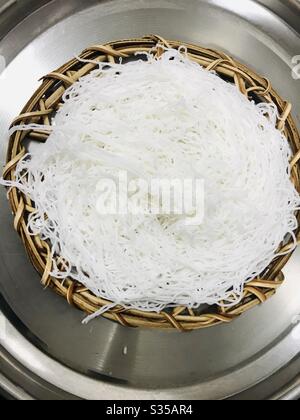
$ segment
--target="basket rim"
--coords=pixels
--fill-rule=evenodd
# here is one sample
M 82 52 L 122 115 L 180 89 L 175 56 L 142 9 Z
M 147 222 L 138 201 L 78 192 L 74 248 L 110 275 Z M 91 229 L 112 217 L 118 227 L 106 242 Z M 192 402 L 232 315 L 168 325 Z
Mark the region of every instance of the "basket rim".
M 291 177 L 297 190 L 300 191 L 300 137 L 291 114 L 291 104 L 283 100 L 272 87 L 271 82 L 223 52 L 179 41 L 167 40 L 157 35 L 150 35 L 145 37 L 119 40 L 102 45 L 95 45 L 86 49 L 79 55 L 79 59 L 114 63 L 117 59 L 130 57 L 137 52 L 150 52 L 157 55 L 162 53 L 162 47 L 175 48 L 185 47 L 189 57 L 210 71 L 214 70 L 219 75 L 230 79 L 247 98 L 253 93 L 262 100 L 274 103 L 280 112 L 277 127 L 284 132 L 293 150 L 294 155 L 291 161 Z M 205 313 L 198 314 L 193 310 L 178 306 L 172 310 L 164 310 L 158 313 L 124 308 L 118 305 L 102 314 L 106 318 L 117 322 L 124 326 L 137 327 L 147 327 L 161 329 L 174 329 L 180 331 L 186 331 L 209 327 L 223 323 L 228 323 L 245 312 L 264 302 L 272 296 L 285 280 L 281 271 L 293 253 L 293 244 L 291 240 L 280 249 L 288 254 L 276 258 L 261 276 L 245 284 L 242 302 L 228 309 L 222 302 Z M 8 198 L 14 214 L 14 227 L 21 237 L 26 250 L 33 265 L 42 277 L 42 284 L 53 289 L 58 294 L 64 297 L 69 303 L 89 314 L 96 314 L 104 307 L 112 303 L 96 296 L 86 288 L 70 278 L 63 282 L 51 277 L 52 260 L 50 246 L 37 235 L 32 237 L 27 231 L 26 222 L 27 216 L 35 210 L 32 201 L 15 187 L 8 191 Z M 96 68 L 96 63 L 84 63 L 76 57 L 41 79 L 42 83 L 25 106 L 18 117 L 13 121 L 12 126 L 32 122 L 51 125 L 50 116 L 57 108 L 66 89 L 80 78 Z M 29 136 L 32 140 L 45 142 L 49 134 L 38 129 L 27 133 L 18 130 L 10 137 L 7 155 L 7 163 L 4 169 L 3 178 L 7 180 L 13 180 L 16 166 L 26 153 L 26 149 L 22 141 Z M 297 240 L 300 239 L 300 227 L 296 230 Z M 300 223 L 300 210 L 296 215 Z

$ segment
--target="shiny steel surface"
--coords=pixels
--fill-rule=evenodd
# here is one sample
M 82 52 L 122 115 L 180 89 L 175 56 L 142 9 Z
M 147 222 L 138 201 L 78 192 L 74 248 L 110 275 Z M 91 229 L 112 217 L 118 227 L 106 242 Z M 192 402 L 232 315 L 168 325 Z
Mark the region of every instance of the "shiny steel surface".
M 185 334 L 144 330 L 127 329 L 103 319 L 95 320 L 87 326 L 82 325 L 83 314 L 67 305 L 63 299 L 41 288 L 38 276 L 28 261 L 21 244 L 12 227 L 12 219 L 4 191 L 0 190 L 0 294 L 0 382 L 8 388 L 9 381 L 22 387 L 19 398 L 26 399 L 26 395 L 36 398 L 53 397 L 60 398 L 125 398 L 138 399 L 179 398 L 212 399 L 234 397 L 279 398 L 285 395 L 295 398 L 299 393 L 299 382 L 296 378 L 299 373 L 300 327 L 300 249 L 295 254 L 285 269 L 286 282 L 274 298 L 231 324 Z M 270 79 L 276 89 L 294 105 L 294 117 L 300 127 L 300 82 L 291 77 L 292 57 L 300 54 L 299 2 L 294 0 L 284 2 L 284 9 L 290 4 L 286 18 L 280 1 L 266 1 L 267 9 L 253 0 L 85 0 L 56 0 L 45 2 L 23 0 L 1 12 L 0 0 L 0 37 L 15 23 L 20 22 L 0 42 L 0 55 L 4 56 L 8 65 L 6 71 L 0 77 L 0 150 L 3 163 L 7 144 L 7 127 L 38 85 L 38 79 L 64 62 L 90 44 L 153 33 L 167 37 L 223 49 Z M 32 12 L 39 3 L 47 3 L 33 14 Z M 26 11 L 27 18 L 21 22 Z M 129 348 L 126 355 L 123 347 Z

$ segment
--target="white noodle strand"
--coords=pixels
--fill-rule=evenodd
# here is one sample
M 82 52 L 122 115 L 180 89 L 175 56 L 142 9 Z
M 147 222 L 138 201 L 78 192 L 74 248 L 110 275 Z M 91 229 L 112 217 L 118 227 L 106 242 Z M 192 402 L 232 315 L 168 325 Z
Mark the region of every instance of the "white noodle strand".
M 16 169 L 16 181 L 2 183 L 9 187 L 17 187 L 35 202 L 36 212 L 29 217 L 28 228 L 31 235 L 37 234 L 52 244 L 52 252 L 61 256 L 65 262 L 62 267 L 54 262 L 52 275 L 62 281 L 69 276 L 83 284 L 96 295 L 126 307 L 157 312 L 164 308 L 179 305 L 195 308 L 204 303 L 215 304 L 222 300 L 228 305 L 236 304 L 241 298 L 245 283 L 259 275 L 275 257 L 279 246 L 284 239 L 291 236 L 298 225 L 295 214 L 300 205 L 300 200 L 290 179 L 289 161 L 292 156 L 286 138 L 275 126 L 278 115 L 275 105 L 251 103 L 231 84 L 224 81 L 213 72 L 209 72 L 174 50 L 167 50 L 158 61 L 146 54 L 145 59 L 123 64 L 99 63 L 97 69 L 77 82 L 65 92 L 63 105 L 55 117 L 51 128 L 35 125 L 13 127 L 11 134 L 16 130 L 41 129 L 51 131 L 48 141 L 36 151 L 21 160 Z M 181 216 L 160 218 L 154 215 L 114 215 L 100 216 L 96 209 L 98 196 L 97 185 L 100 179 L 116 176 L 119 170 L 126 170 L 133 179 L 203 179 L 205 183 L 205 217 L 202 226 L 184 226 Z

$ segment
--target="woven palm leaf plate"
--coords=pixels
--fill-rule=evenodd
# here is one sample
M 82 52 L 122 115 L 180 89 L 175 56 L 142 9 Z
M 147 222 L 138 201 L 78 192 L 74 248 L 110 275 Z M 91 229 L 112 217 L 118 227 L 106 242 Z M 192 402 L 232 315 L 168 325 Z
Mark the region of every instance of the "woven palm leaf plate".
M 220 77 L 235 84 L 241 92 L 251 100 L 273 102 L 279 110 L 278 129 L 283 131 L 292 149 L 294 156 L 291 162 L 291 176 L 296 189 L 300 192 L 300 169 L 298 163 L 300 159 L 300 138 L 291 115 L 291 105 L 282 99 L 272 87 L 269 81 L 222 52 L 176 41 L 168 41 L 158 36 L 154 35 L 142 38 L 117 41 L 101 45 L 95 45 L 83 51 L 79 58 L 96 62 L 86 63 L 73 59 L 55 71 L 43 77 L 41 85 L 26 105 L 19 116 L 13 121 L 12 126 L 32 123 L 51 126 L 51 119 L 62 103 L 62 97 L 66 89 L 83 76 L 94 70 L 98 62 L 115 62 L 121 59 L 134 59 L 136 52 L 149 52 L 155 55 L 161 54 L 164 47 L 178 48 L 185 45 L 190 58 L 201 65 L 209 71 L 215 70 Z M 178 307 L 158 313 L 152 313 L 135 310 L 127 310 L 119 306 L 101 315 L 108 319 L 129 327 L 147 327 L 185 331 L 209 327 L 222 323 L 228 323 L 245 312 L 270 298 L 284 281 L 282 270 L 291 256 L 293 249 L 292 239 L 288 238 L 278 251 L 287 253 L 275 259 L 259 277 L 246 284 L 241 302 L 235 306 L 228 309 L 222 301 L 217 306 L 196 310 L 191 310 L 184 307 Z M 112 302 L 94 296 L 87 288 L 70 279 L 62 282 L 50 276 L 52 264 L 50 245 L 36 236 L 31 236 L 26 229 L 28 217 L 35 209 L 33 202 L 16 188 L 12 188 L 7 194 L 14 214 L 14 227 L 21 237 L 31 261 L 42 277 L 41 283 L 65 298 L 68 303 L 91 315 Z M 25 140 L 45 142 L 49 134 L 37 129 L 29 132 L 17 131 L 10 138 L 6 165 L 4 169 L 4 179 L 14 180 L 15 167 L 26 152 Z M 58 254 L 55 261 L 59 265 L 61 260 Z M 300 211 L 296 216 L 300 222 Z M 300 237 L 298 228 L 296 235 Z

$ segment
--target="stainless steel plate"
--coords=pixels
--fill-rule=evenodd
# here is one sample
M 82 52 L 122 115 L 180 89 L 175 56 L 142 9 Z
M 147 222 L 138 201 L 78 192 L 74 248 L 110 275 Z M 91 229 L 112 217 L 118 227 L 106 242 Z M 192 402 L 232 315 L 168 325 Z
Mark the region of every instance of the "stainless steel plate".
M 300 330 L 300 250 L 296 252 L 285 270 L 286 282 L 275 298 L 243 316 L 232 324 L 186 334 L 128 329 L 100 318 L 86 326 L 81 325 L 83 314 L 67 305 L 65 301 L 49 291 L 43 291 L 39 283 L 39 278 L 28 261 L 20 241 L 12 228 L 12 218 L 4 191 L 0 190 L 0 222 L 1 230 L 0 253 L 0 291 L 2 295 L 0 318 L 0 370 L 7 377 L 0 380 L 7 388 L 8 379 L 13 380 L 24 389 L 21 394 L 13 387 L 13 394 L 23 399 L 26 392 L 37 398 L 52 397 L 159 399 L 164 398 L 177 398 L 212 399 L 233 397 L 238 398 L 269 398 L 299 374 Z M 7 144 L 7 127 L 36 88 L 40 77 L 57 67 L 88 45 L 122 38 L 139 36 L 150 33 L 158 33 L 166 37 L 223 49 L 270 79 L 279 93 L 294 104 L 294 116 L 300 124 L 300 81 L 292 78 L 292 57 L 300 54 L 299 2 L 295 0 L 285 1 L 284 9 L 280 1 L 222 0 L 85 0 L 57 0 L 39 2 L 45 5 L 33 12 L 35 2 L 25 0 L 0 13 L 0 34 L 6 28 L 16 25 L 0 42 L 0 54 L 6 58 L 7 68 L 0 78 L 0 131 L 1 159 L 3 163 Z M 264 3 L 273 8 L 273 12 L 258 3 Z

